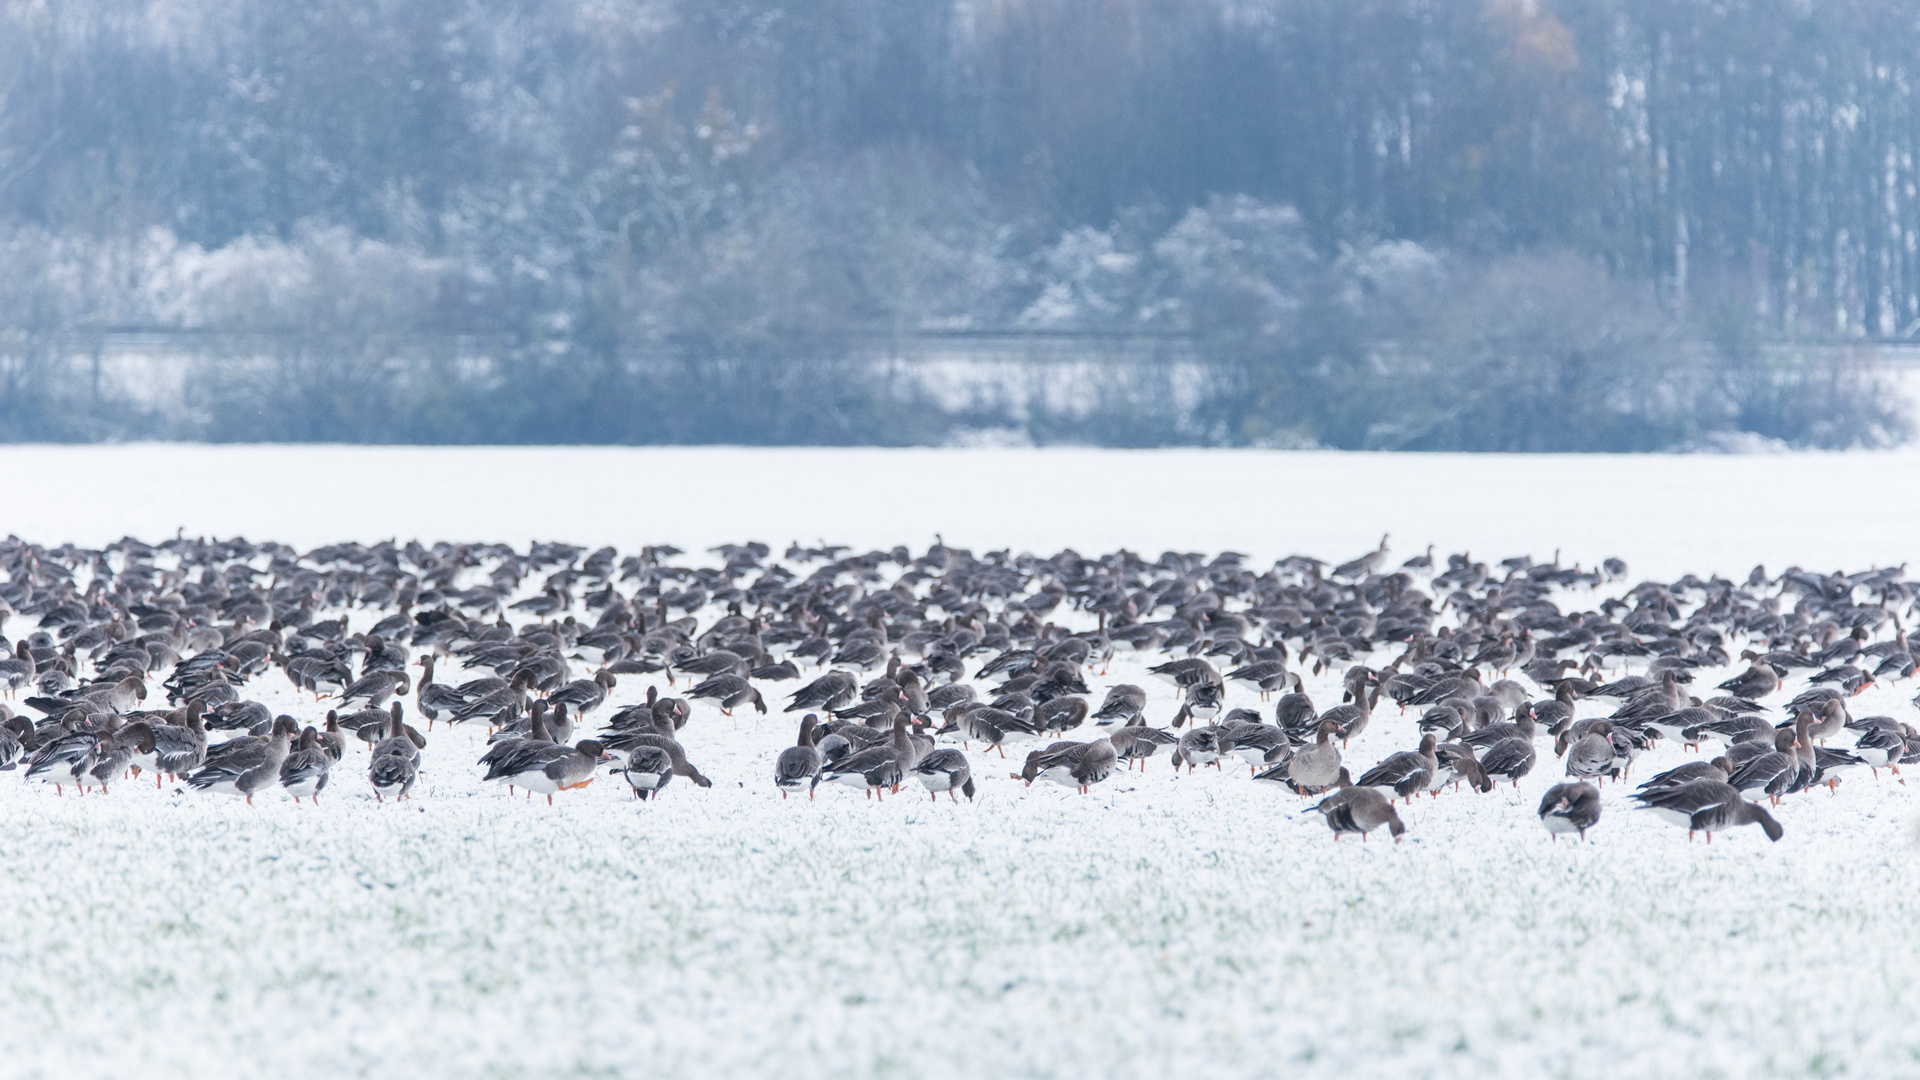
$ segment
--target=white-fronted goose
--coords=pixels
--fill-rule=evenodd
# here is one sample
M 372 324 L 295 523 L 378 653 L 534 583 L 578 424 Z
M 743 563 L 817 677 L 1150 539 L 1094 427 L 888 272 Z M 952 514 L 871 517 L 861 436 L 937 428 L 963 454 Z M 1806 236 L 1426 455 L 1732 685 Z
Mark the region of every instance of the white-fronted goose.
M 1320 723 L 1315 742 L 1295 752 L 1286 773 L 1295 789 L 1302 795 L 1314 794 L 1327 790 L 1337 781 L 1342 770 L 1342 756 L 1340 748 L 1334 745 L 1333 740 L 1338 731 L 1338 724 L 1331 720 Z
M 908 722 L 903 716 L 895 720 L 889 744 L 857 751 L 821 768 L 816 781 L 834 783 L 860 788 L 871 798 L 878 796 L 883 802 L 885 789 L 897 791 L 913 753 L 907 734 Z
M 1342 834 L 1359 834 L 1363 840 L 1374 829 L 1386 824 L 1395 842 L 1399 842 L 1406 829 L 1390 800 L 1373 787 L 1353 786 L 1339 790 L 1310 809 L 1321 812 L 1337 841 Z
M 1794 730 L 1784 730 L 1777 733 L 1772 751 L 1757 755 L 1738 766 L 1726 782 L 1743 793 L 1756 792 L 1766 795 L 1775 805 L 1796 777 L 1800 766 L 1796 751 L 1799 744 Z
M 1586 831 L 1598 821 L 1601 811 L 1600 791 L 1591 784 L 1577 782 L 1557 784 L 1548 789 L 1539 806 L 1538 815 L 1553 841 L 1563 834 L 1575 833 L 1584 841 Z
M 1177 746 L 1179 737 L 1172 732 L 1148 727 L 1141 716 L 1136 716 L 1125 725 L 1111 730 L 1107 738 L 1115 749 L 1119 760 L 1130 770 L 1135 761 L 1140 762 L 1143 770 L 1147 761 L 1163 746 Z
M 1689 840 L 1696 831 L 1706 831 L 1710 844 L 1712 833 L 1747 824 L 1758 823 L 1771 841 L 1779 841 L 1784 831 L 1765 809 L 1745 800 L 1737 789 L 1728 784 L 1708 779 L 1690 781 L 1673 787 L 1632 796 L 1659 819 L 1689 829 Z
M 1108 779 L 1117 766 L 1117 753 L 1109 739 L 1101 738 L 1089 743 L 1086 750 L 1072 766 L 1069 772 L 1070 777 L 1077 785 L 1082 794 L 1088 793 L 1091 787 Z
M 933 800 L 937 802 L 937 795 L 944 791 L 950 795 L 950 800 L 957 803 L 956 791 L 964 794 L 972 801 L 976 790 L 970 774 L 970 766 L 964 752 L 949 747 L 932 750 L 920 759 L 911 772 L 928 789 Z
M 1172 756 L 1172 763 L 1177 770 L 1184 765 L 1190 774 L 1196 767 L 1211 764 L 1217 767 L 1221 758 L 1232 750 L 1232 743 L 1225 739 L 1220 729 L 1215 726 L 1193 728 L 1180 736 Z
M 550 806 L 554 795 L 561 791 L 583 789 L 592 783 L 599 764 L 614 760 L 597 740 L 581 740 L 573 748 L 557 744 L 536 767 L 517 773 L 516 782 L 530 791 L 544 794 Z
M 1109 726 L 1117 723 L 1124 726 L 1143 714 L 1146 701 L 1145 691 L 1141 687 L 1130 684 L 1121 684 L 1111 687 L 1101 707 L 1092 715 L 1098 726 Z
M 713 698 L 719 705 L 723 715 L 731 716 L 732 710 L 746 704 L 752 704 L 759 713 L 766 714 L 767 707 L 759 690 L 751 686 L 750 682 L 742 676 L 730 674 L 719 674 L 708 678 L 691 688 L 686 695 L 691 699 Z
M 309 726 L 302 732 L 299 743 L 289 753 L 281 765 L 279 777 L 280 784 L 297 803 L 303 798 L 310 798 L 317 807 L 317 795 L 327 785 L 332 760 L 320 744 L 320 732 Z
M 207 763 L 188 777 L 188 784 L 196 790 L 208 790 L 243 795 L 250 806 L 254 794 L 279 783 L 280 768 L 291 751 L 290 733 L 286 725 L 276 724 L 273 733 L 266 737 L 248 737 L 232 740 L 219 748 L 224 752 L 218 755 L 209 754 Z
M 1507 781 L 1517 788 L 1518 780 L 1528 774 L 1536 763 L 1537 753 L 1533 740 L 1516 736 L 1510 736 L 1491 745 L 1480 754 L 1479 765 L 1491 781 Z
M 1612 737 L 1613 728 L 1610 722 L 1600 719 L 1586 729 L 1584 733 L 1576 734 L 1576 727 L 1570 727 L 1561 733 L 1559 749 L 1564 750 L 1566 758 L 1566 775 L 1577 780 L 1599 780 L 1616 775 L 1616 754 Z
M 642 743 L 631 747 L 627 752 L 627 763 L 621 771 L 633 791 L 636 800 L 646 800 L 657 796 L 671 781 L 675 773 L 672 755 L 662 746 Z M 783 787 L 782 793 L 783 799 L 787 793 Z
M 775 763 L 775 784 L 785 799 L 789 792 L 806 791 L 811 797 L 815 779 L 822 765 L 821 755 L 815 745 L 814 732 L 817 716 L 809 712 L 803 717 L 796 743 L 779 754 Z
M 1386 787 L 1410 803 L 1412 794 L 1428 790 L 1430 781 L 1438 769 L 1435 751 L 1437 741 L 1431 733 L 1422 738 L 1417 751 L 1402 751 L 1389 755 L 1362 775 L 1355 784 L 1361 788 Z

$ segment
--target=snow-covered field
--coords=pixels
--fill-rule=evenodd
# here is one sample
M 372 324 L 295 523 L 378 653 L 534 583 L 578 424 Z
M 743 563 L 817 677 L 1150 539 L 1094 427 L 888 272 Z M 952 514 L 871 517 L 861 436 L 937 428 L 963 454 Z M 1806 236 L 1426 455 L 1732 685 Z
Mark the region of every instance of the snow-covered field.
M 794 736 L 791 719 L 697 705 L 681 739 L 714 788 L 675 783 L 657 803 L 635 804 L 618 778 L 532 804 L 477 782 L 483 732 L 434 730 L 412 803 L 375 805 L 354 748 L 316 809 L 266 797 L 258 804 L 130 782 L 79 800 L 0 774 L 0 1069 L 7 1076 L 1263 1076 L 1887 1076 L 1920 1073 L 1913 825 L 1920 791 L 1863 772 L 1782 805 L 1783 841 L 1743 828 L 1704 844 L 1628 808 L 1615 784 L 1589 844 L 1550 843 L 1533 810 L 1561 767 L 1548 753 L 1518 788 L 1424 799 L 1408 809 L 1404 844 L 1338 842 L 1296 796 L 1250 781 L 1243 765 L 1176 776 L 1165 755 L 1084 795 L 1010 780 L 999 759 L 973 754 L 981 797 L 971 805 L 823 789 L 817 802 L 779 799 L 770 761 Z M 1920 453 L 1606 458 L 1069 451 L 460 450 L 168 447 L 0 448 L 12 486 L 8 531 L 45 543 L 234 532 L 301 544 L 394 536 L 701 546 L 746 538 L 925 547 L 935 533 L 976 548 L 1190 550 L 1353 557 L 1392 530 L 1395 563 L 1431 543 L 1485 557 L 1625 558 L 1640 575 L 1744 574 L 1756 562 L 1854 570 L 1910 557 Z M 1147 685 L 1153 724 L 1172 717 L 1173 692 L 1127 652 L 1088 678 L 1096 702 L 1114 682 Z M 1360 767 L 1417 742 L 1412 722 L 1387 704 L 1346 756 Z M 307 721 L 325 712 L 270 672 L 247 693 Z M 1911 718 L 1911 686 L 1874 686 L 1851 709 Z M 1636 765 L 1636 780 L 1688 756 L 1665 744 Z M 1306 677 L 1321 708 L 1339 700 L 1337 674 Z M 606 711 L 644 696 L 646 677 L 624 677 Z M 1236 683 L 1228 706 L 1260 703 Z

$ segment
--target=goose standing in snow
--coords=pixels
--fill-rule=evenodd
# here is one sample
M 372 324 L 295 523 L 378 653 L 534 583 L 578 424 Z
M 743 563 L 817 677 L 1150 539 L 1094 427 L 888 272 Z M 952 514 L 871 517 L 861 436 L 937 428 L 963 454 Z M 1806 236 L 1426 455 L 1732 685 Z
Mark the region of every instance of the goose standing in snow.
M 1437 740 L 1431 733 L 1422 738 L 1417 751 L 1401 751 L 1390 755 L 1360 777 L 1355 786 L 1361 788 L 1385 787 L 1409 802 L 1412 794 L 1428 790 L 1430 781 L 1439 768 L 1435 752 Z
M 784 799 L 789 792 L 805 791 L 812 797 L 815 779 L 821 767 L 821 755 L 815 745 L 814 734 L 817 716 L 809 712 L 803 717 L 796 744 L 782 751 L 775 761 L 775 784 Z
M 930 751 L 913 767 L 912 773 L 927 789 L 936 803 L 938 794 L 944 791 L 950 795 L 950 800 L 957 803 L 956 790 L 971 800 L 975 797 L 975 789 L 966 755 L 960 750 L 947 747 Z
M 273 733 L 268 737 L 237 739 L 223 745 L 222 749 L 233 748 L 226 753 L 212 758 L 188 778 L 189 785 L 197 790 L 207 790 L 242 795 L 251 807 L 254 794 L 280 782 L 280 768 L 290 753 L 290 733 L 285 725 L 276 724 Z
M 911 767 L 913 753 L 907 735 L 908 721 L 902 716 L 894 721 L 892 736 L 888 744 L 854 752 L 828 765 L 823 765 L 814 782 L 828 782 L 861 788 L 871 798 L 877 797 L 884 802 L 884 792 L 890 789 L 896 792 L 907 769 Z
M 1777 842 L 1785 832 L 1765 809 L 1744 799 L 1739 790 L 1726 783 L 1707 779 L 1700 779 L 1634 796 L 1645 808 L 1662 820 L 1689 829 L 1689 841 L 1695 832 L 1706 832 L 1710 844 L 1713 833 L 1748 824 L 1759 824 L 1770 840 Z
M 1295 790 L 1304 796 L 1328 790 L 1337 780 L 1342 770 L 1342 757 L 1340 749 L 1332 743 L 1338 731 L 1338 723 L 1324 720 L 1320 725 L 1314 743 L 1295 752 L 1286 772 Z
M 1552 838 L 1556 840 L 1560 834 L 1575 833 L 1584 841 L 1586 831 L 1598 821 L 1601 811 L 1600 791 L 1590 783 L 1578 782 L 1557 784 L 1548 789 L 1539 806 L 1538 815 Z
M 628 752 L 626 765 L 621 771 L 633 791 L 636 800 L 645 800 L 656 797 L 669 785 L 675 773 L 674 761 L 671 754 L 659 745 L 640 744 L 632 747 Z M 783 799 L 787 793 L 783 787 L 782 793 Z
M 1344 834 L 1358 834 L 1365 840 L 1368 833 L 1382 825 L 1386 826 L 1397 844 L 1406 830 L 1391 800 L 1372 787 L 1351 786 L 1342 788 L 1308 810 L 1320 812 L 1337 840 Z
M 332 760 L 321 746 L 319 732 L 311 726 L 302 732 L 298 745 L 290 751 L 280 768 L 279 782 L 297 804 L 303 798 L 310 798 L 317 807 L 317 796 L 327 785 Z

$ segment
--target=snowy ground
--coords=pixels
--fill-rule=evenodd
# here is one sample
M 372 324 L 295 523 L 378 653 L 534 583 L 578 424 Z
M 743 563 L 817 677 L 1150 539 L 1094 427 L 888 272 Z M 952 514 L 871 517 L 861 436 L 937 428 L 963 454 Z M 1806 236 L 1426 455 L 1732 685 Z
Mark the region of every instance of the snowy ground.
M 1705 845 L 1627 808 L 1613 785 L 1591 844 L 1550 843 L 1532 811 L 1560 768 L 1549 752 L 1520 788 L 1423 800 L 1408 810 L 1406 842 L 1338 843 L 1293 795 L 1250 782 L 1243 766 L 1176 777 L 1165 756 L 1086 795 L 1010 781 L 999 759 L 973 755 L 982 795 L 972 806 L 823 789 L 818 802 L 782 801 L 768 783 L 772 757 L 794 734 L 786 716 L 722 715 L 703 702 L 682 737 L 713 789 L 676 783 L 657 804 L 634 804 L 615 777 L 545 807 L 478 785 L 479 732 L 434 730 L 415 802 L 376 806 L 354 749 L 316 810 L 271 797 L 257 805 L 130 782 L 79 801 L 0 774 L 0 1074 L 11 1076 L 665 1075 L 896 1076 L 1891 1076 L 1920 1072 L 1911 899 L 1920 889 L 1912 831 L 1918 791 L 1862 773 L 1782 806 L 1783 841 L 1744 828 Z M 14 483 L 11 531 L 47 542 L 235 530 L 302 544 L 390 535 L 606 542 L 828 539 L 923 546 L 933 530 L 974 546 L 1185 548 L 1350 557 L 1392 529 L 1397 560 L 1430 542 L 1480 553 L 1626 557 L 1637 574 L 1741 573 L 1757 561 L 1852 569 L 1907 559 L 1920 454 L 1702 458 L 1490 458 L 1064 451 L 489 451 L 120 447 L 0 450 Z M 1347 753 L 1361 767 L 1417 738 L 1389 705 Z M 1090 685 L 1148 684 L 1153 723 L 1172 716 L 1173 695 L 1125 654 Z M 1854 713 L 1912 717 L 1911 686 L 1875 686 L 1851 703 Z M 309 720 L 325 711 L 271 674 L 248 685 L 255 697 Z M 1668 747 L 1641 759 L 1640 777 L 1686 758 Z M 1332 675 L 1307 680 L 1322 708 L 1339 700 Z M 629 677 L 605 711 L 644 696 L 645 678 Z M 1228 705 L 1259 703 L 1236 685 Z

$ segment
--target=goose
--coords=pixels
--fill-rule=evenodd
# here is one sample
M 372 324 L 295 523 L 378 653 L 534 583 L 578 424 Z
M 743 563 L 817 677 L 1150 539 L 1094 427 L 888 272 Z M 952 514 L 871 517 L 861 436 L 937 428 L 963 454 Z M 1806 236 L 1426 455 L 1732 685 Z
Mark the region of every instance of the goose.
M 1510 736 L 1488 746 L 1480 753 L 1479 764 L 1486 776 L 1493 781 L 1508 781 L 1517 788 L 1519 780 L 1529 773 L 1536 762 L 1536 748 L 1532 739 L 1515 736 Z
M 1437 745 L 1435 751 L 1438 767 L 1428 785 L 1429 793 L 1436 793 L 1449 782 L 1456 789 L 1464 781 L 1472 791 L 1483 793 L 1493 790 L 1494 782 L 1482 766 L 1472 750 L 1456 742 Z
M 1645 720 L 1644 729 L 1658 733 L 1662 737 L 1693 745 L 1688 738 L 1689 730 L 1716 722 L 1720 717 L 1716 710 L 1700 705 L 1692 705 L 1685 708 L 1659 715 Z
M 1082 794 L 1087 794 L 1092 786 L 1105 781 L 1111 776 L 1118 762 L 1117 754 L 1110 740 L 1103 738 L 1092 741 L 1070 770 L 1070 778 L 1076 782 Z
M 565 743 L 572 735 L 574 725 L 567 712 L 565 703 L 554 703 L 549 698 L 531 702 L 526 716 L 501 725 L 488 736 L 488 742 L 493 743 L 527 737 L 531 734 L 534 715 L 538 713 L 546 731 L 548 740 L 557 743 Z
M 1320 721 L 1334 721 L 1338 727 L 1343 747 L 1364 731 L 1369 722 L 1371 711 L 1377 700 L 1377 690 L 1371 694 L 1355 693 L 1351 702 L 1335 706 L 1320 714 Z
M 856 677 L 850 671 L 836 670 L 825 674 L 794 693 L 784 711 L 793 712 L 805 709 L 819 709 L 829 711 L 854 700 L 859 689 Z
M 1029 753 L 1020 773 L 1011 774 L 1011 778 L 1021 780 L 1029 787 L 1037 781 L 1043 780 L 1064 786 L 1079 787 L 1079 781 L 1073 777 L 1073 770 L 1093 744 L 1063 741 Z
M 8 695 L 12 696 L 23 687 L 33 682 L 38 668 L 26 639 L 22 638 L 17 644 L 11 659 L 0 659 L 0 680 L 4 681 Z M 4 648 L 0 648 L 0 658 L 5 656 Z M 0 639 L 0 646 L 4 646 L 4 641 Z
M 397 802 L 408 798 L 418 776 L 418 766 L 415 759 L 403 753 L 390 753 L 374 756 L 370 761 L 368 774 L 369 782 L 376 796 L 376 801 L 383 804 L 390 795 Z
M 0 721 L 0 771 L 12 771 L 26 751 L 20 730 L 14 726 L 14 721 L 20 718 L 9 718 L 5 721 Z M 22 721 L 28 732 L 31 733 L 31 724 Z
M 1562 682 L 1556 687 L 1554 699 L 1533 703 L 1530 710 L 1537 725 L 1545 726 L 1549 734 L 1557 736 L 1562 729 L 1574 719 L 1576 709 L 1577 691 L 1571 682 Z
M 535 702 L 530 710 L 530 727 L 527 736 L 514 736 L 493 742 L 476 764 L 487 767 L 483 782 L 504 781 L 512 794 L 520 774 L 539 769 L 557 748 L 545 725 L 546 708 L 544 702 Z
M 346 746 L 344 733 L 340 728 L 336 710 L 328 710 L 324 728 L 319 731 L 319 746 L 328 756 L 331 761 L 336 763 L 343 759 Z
M 554 795 L 561 791 L 582 789 L 593 783 L 598 765 L 614 760 L 597 740 L 582 740 L 572 747 L 556 744 L 535 766 L 517 774 L 516 783 L 532 792 L 544 794 L 550 807 Z
M 337 716 L 337 723 L 344 733 L 348 733 L 370 748 L 384 738 L 390 718 L 390 711 L 384 705 L 379 707 L 369 707 L 344 715 Z
M 894 720 L 892 737 L 888 745 L 858 751 L 822 767 L 815 780 L 862 788 L 868 795 L 884 801 L 883 792 L 887 789 L 897 790 L 908 765 L 904 765 L 912 752 L 907 737 L 908 721 L 903 717 Z
M 1796 751 L 1799 744 L 1794 730 L 1784 730 L 1777 733 L 1772 751 L 1760 754 L 1739 765 L 1727 780 L 1727 784 L 1744 793 L 1757 791 L 1766 795 L 1775 806 L 1794 780 L 1800 767 Z
M 117 732 L 117 741 L 126 755 L 126 764 L 136 779 L 144 771 L 154 771 L 158 761 L 158 739 L 154 723 L 147 720 L 140 720 L 127 724 Z
M 980 741 L 993 748 L 1004 758 L 1006 744 L 1026 741 L 1037 737 L 1038 731 L 1029 721 L 1012 713 L 986 706 L 969 708 L 957 707 L 948 711 L 948 719 L 964 742 Z
M 1637 789 L 1637 793 L 1642 794 L 1673 788 L 1694 780 L 1706 779 L 1724 783 L 1733 771 L 1733 766 L 1727 757 L 1722 756 L 1706 761 L 1691 761 L 1667 770 L 1649 779 Z
M 1824 783 L 1829 788 L 1831 794 L 1837 794 L 1838 774 L 1847 770 L 1868 765 L 1867 759 L 1846 751 L 1821 747 L 1815 747 L 1808 744 L 1800 748 L 1803 764 L 1803 774 L 1796 782 L 1795 790 Z M 1811 777 L 1804 775 L 1805 762 L 1810 760 L 1813 768 Z
M 712 781 L 689 761 L 682 746 L 672 733 L 671 721 L 663 725 L 649 725 L 643 728 L 604 731 L 599 740 L 605 750 L 628 755 L 629 763 L 641 747 L 651 746 L 663 751 L 672 765 L 673 773 L 704 789 L 712 788 Z
M 1171 723 L 1173 727 L 1179 728 L 1188 719 L 1211 721 L 1219 716 L 1224 706 L 1224 686 L 1216 682 L 1201 682 L 1186 688 L 1181 708 Z
M 493 722 L 501 715 L 510 713 L 516 715 L 525 711 L 528 706 L 528 694 L 537 687 L 539 676 L 532 670 L 522 670 L 514 674 L 506 686 L 490 689 L 470 699 L 467 704 L 450 715 L 450 723 L 461 724 L 476 720 L 485 721 L 490 727 L 499 726 Z
M 416 691 L 416 707 L 428 719 L 429 731 L 442 712 L 456 712 L 468 704 L 468 699 L 453 687 L 435 682 L 435 655 L 428 651 L 415 662 L 423 670 Z
M 87 786 L 96 786 L 106 794 L 111 777 L 126 771 L 135 747 L 126 728 L 101 732 L 95 752 L 95 760 L 85 775 L 76 777 L 76 784 L 83 792 Z
M 419 732 L 404 723 L 402 704 L 398 701 L 390 702 L 390 718 L 386 737 L 374 745 L 372 755 L 376 757 L 396 754 L 407 757 L 418 764 L 425 741 Z
M 196 699 L 188 702 L 181 711 L 180 723 L 170 721 L 154 728 L 154 771 L 156 775 L 156 787 L 161 786 L 160 775 L 165 774 L 176 780 L 200 767 L 206 758 L 208 747 L 208 736 L 203 720 L 204 703 Z
M 1688 781 L 1673 787 L 1633 796 L 1660 819 L 1688 829 L 1690 841 L 1696 831 L 1705 831 L 1709 843 L 1714 832 L 1748 824 L 1759 824 L 1770 840 L 1778 842 L 1784 831 L 1765 809 L 1742 798 L 1739 790 L 1726 783 L 1707 779 Z
M 672 755 L 663 747 L 650 744 L 639 744 L 627 751 L 627 763 L 621 771 L 633 791 L 636 800 L 644 800 L 655 797 L 670 783 L 675 773 L 675 765 Z M 782 797 L 786 797 L 786 788 L 782 786 Z M 791 752 L 791 747 L 782 757 Z
M 1080 727 L 1089 715 L 1090 707 L 1086 699 L 1078 696 L 1066 696 L 1051 699 L 1036 709 L 1037 726 L 1042 733 L 1063 733 Z
M 1871 726 L 1859 733 L 1853 752 L 1872 769 L 1876 778 L 1879 768 L 1887 768 L 1898 776 L 1899 772 L 1898 765 L 1906 755 L 1906 742 L 1901 728 L 1889 720 L 1887 726 Z
M 1258 688 L 1262 702 L 1267 700 L 1270 694 L 1290 684 L 1290 675 L 1283 660 L 1261 660 L 1226 673 L 1225 678 L 1252 683 Z
M 970 774 L 970 767 L 964 752 L 949 747 L 931 750 L 911 769 L 914 775 L 928 790 L 932 799 L 937 803 L 937 795 L 943 791 L 950 795 L 950 800 L 957 803 L 956 790 L 973 800 L 976 790 Z
M 856 720 L 883 730 L 889 728 L 896 718 L 905 715 L 901 705 L 901 695 L 897 685 L 889 683 L 873 697 L 840 709 L 829 709 L 829 715 L 837 719 Z
M 1226 740 L 1218 726 L 1195 727 L 1179 737 L 1172 759 L 1176 771 L 1184 765 L 1190 774 L 1196 767 L 1212 764 L 1217 767 L 1221 757 L 1232 750 L 1231 742 Z
M 759 690 L 751 686 L 747 679 L 730 673 L 710 677 L 690 689 L 687 696 L 692 699 L 710 698 L 718 701 L 723 715 L 732 716 L 732 710 L 746 704 L 752 704 L 759 713 L 766 714 L 767 707 Z
M 377 670 L 366 674 L 341 691 L 338 697 L 338 704 L 342 706 L 356 699 L 365 698 L 369 708 L 383 708 L 389 699 L 397 694 L 404 695 L 410 691 L 410 681 L 404 671 Z
M 1303 795 L 1313 794 L 1328 790 L 1337 780 L 1342 770 L 1341 749 L 1332 743 L 1339 726 L 1333 721 L 1323 721 L 1319 726 L 1314 743 L 1301 749 L 1295 753 L 1287 770 L 1287 777 L 1296 791 Z
M 307 727 L 302 733 L 298 745 L 290 751 L 280 768 L 279 782 L 298 804 L 301 798 L 310 797 L 316 807 L 318 794 L 327 784 L 332 760 L 320 744 L 320 733 L 312 727 Z
M 667 666 L 670 682 L 672 671 L 677 670 L 685 674 L 700 676 L 727 674 L 745 676 L 750 669 L 745 657 L 729 650 L 717 649 L 704 655 L 690 657 Z
M 799 668 L 790 658 L 776 662 L 764 663 L 749 669 L 748 678 L 761 681 L 782 681 L 799 678 Z
M 1275 724 L 1295 739 L 1311 738 L 1317 729 L 1318 712 L 1310 696 L 1302 691 L 1300 678 L 1296 672 L 1291 678 L 1294 690 L 1277 698 L 1275 708 Z
M 1427 790 L 1430 781 L 1439 768 L 1435 752 L 1437 741 L 1431 733 L 1421 739 L 1418 750 L 1398 752 L 1391 754 L 1361 776 L 1356 783 L 1356 787 L 1369 789 L 1377 787 L 1389 788 L 1410 803 L 1412 794 Z
M 1812 720 L 1805 734 L 1808 739 L 1822 743 L 1840 732 L 1846 725 L 1849 719 L 1845 705 L 1837 697 L 1827 700 L 1821 707 L 1817 720 Z
M 1198 685 L 1211 684 L 1220 685 L 1220 677 L 1216 669 L 1203 658 L 1192 657 L 1172 661 L 1149 668 L 1148 673 L 1173 685 L 1175 689 L 1184 692 Z
M 1386 825 L 1395 842 L 1399 843 L 1406 829 L 1391 801 L 1377 790 L 1371 787 L 1353 786 L 1342 788 L 1309 809 L 1321 812 L 1337 841 L 1342 834 L 1358 834 L 1364 840 L 1373 829 Z
M 1601 811 L 1600 791 L 1591 784 L 1577 782 L 1557 784 L 1548 789 L 1539 806 L 1538 815 L 1549 834 L 1551 840 L 1557 841 L 1559 834 L 1576 833 L 1583 842 L 1586 831 L 1598 821 Z
M 789 791 L 797 792 L 805 789 L 811 798 L 815 778 L 822 765 L 820 751 L 815 747 L 814 732 L 818 717 L 810 712 L 803 717 L 795 745 L 782 751 L 775 761 L 775 784 L 785 799 Z
M 933 688 L 927 692 L 927 707 L 929 711 L 939 711 L 943 713 L 952 708 L 972 704 L 978 700 L 978 696 L 972 685 L 965 683 L 951 683 Z
M 1429 543 L 1424 554 L 1415 556 L 1406 560 L 1402 565 L 1403 569 L 1430 576 L 1434 568 L 1433 554 L 1434 546 Z
M 280 768 L 290 753 L 290 733 L 285 725 L 276 723 L 272 735 L 264 737 L 248 737 L 232 740 L 220 747 L 223 753 L 209 756 L 208 761 L 188 777 L 188 785 L 197 790 L 207 790 L 242 795 L 251 807 L 254 794 L 280 782 Z
M 1092 714 L 1097 726 L 1108 726 L 1117 723 L 1124 725 L 1143 714 L 1146 701 L 1145 691 L 1140 686 L 1129 684 L 1119 684 L 1110 688 L 1100 708 Z
M 1583 733 L 1576 734 L 1576 728 L 1570 727 L 1560 735 L 1560 749 L 1564 750 L 1566 758 L 1566 775 L 1577 780 L 1592 780 L 1617 775 L 1616 757 L 1612 724 L 1605 720 L 1597 720 Z
M 1374 550 L 1357 558 L 1341 564 L 1328 573 L 1330 577 L 1338 579 L 1353 579 L 1364 578 L 1378 571 L 1385 561 L 1388 550 L 1388 534 L 1383 534 L 1379 546 Z
M 591 678 L 575 680 L 566 684 L 548 695 L 549 704 L 566 704 L 583 716 L 603 704 L 611 690 L 617 686 L 618 680 L 613 673 L 605 671 L 595 672 Z
M 154 719 L 141 718 L 127 722 L 116 730 L 116 740 L 119 756 L 124 757 L 124 769 L 135 779 L 145 771 L 151 771 L 157 760 L 157 739 L 154 733 Z M 149 718 L 153 714 L 136 714 Z
M 1520 738 L 1531 744 L 1538 734 L 1533 705 L 1523 702 L 1514 710 L 1514 717 L 1511 722 L 1491 724 L 1460 737 L 1458 741 L 1471 747 L 1477 752 L 1484 753 L 1498 743 L 1510 738 Z
M 1778 689 L 1781 681 L 1775 669 L 1757 654 L 1747 650 L 1741 656 L 1751 661 L 1748 671 L 1722 682 L 1716 687 L 1736 697 L 1757 701 Z
M 1256 720 L 1229 720 L 1220 725 L 1224 737 L 1231 746 L 1230 754 L 1249 764 L 1251 775 L 1291 752 L 1293 747 L 1285 733 L 1276 727 Z M 1237 713 L 1245 713 L 1251 710 L 1236 710 Z
M 1146 760 L 1154 755 L 1162 746 L 1177 745 L 1179 737 L 1173 733 L 1145 726 L 1144 717 L 1136 717 L 1126 725 L 1109 731 L 1108 739 L 1115 749 L 1118 760 L 1131 769 L 1133 762 L 1139 761 L 1144 770 Z
M 1463 737 L 1472 732 L 1469 716 L 1458 704 L 1451 702 L 1441 702 L 1429 707 L 1420 717 L 1416 726 L 1423 735 L 1429 733 L 1450 738 Z

